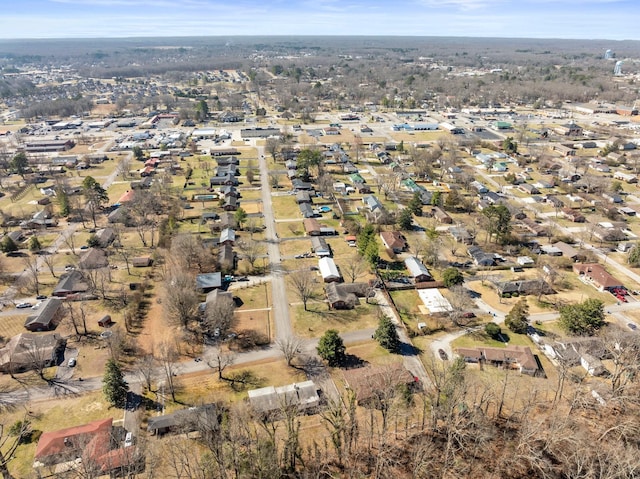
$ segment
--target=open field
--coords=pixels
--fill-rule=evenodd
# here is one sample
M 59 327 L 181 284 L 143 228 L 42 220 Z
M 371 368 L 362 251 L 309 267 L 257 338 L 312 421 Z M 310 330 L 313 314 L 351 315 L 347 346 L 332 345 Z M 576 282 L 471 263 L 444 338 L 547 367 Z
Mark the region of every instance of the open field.
M 290 316 L 292 319 L 295 333 L 299 336 L 309 338 L 322 336 L 327 329 L 335 329 L 341 332 L 355 331 L 370 328 L 376 327 L 378 323 L 377 306 L 361 301 L 361 304 L 352 310 L 328 310 L 326 303 L 312 302 L 308 304 L 308 311 L 304 311 L 302 304 L 294 304 L 290 309 Z

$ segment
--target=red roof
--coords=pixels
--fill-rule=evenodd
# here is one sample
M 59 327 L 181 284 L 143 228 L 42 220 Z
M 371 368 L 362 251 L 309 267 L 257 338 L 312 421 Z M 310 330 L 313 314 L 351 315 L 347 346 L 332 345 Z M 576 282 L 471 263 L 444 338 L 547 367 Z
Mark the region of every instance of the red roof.
M 82 447 L 89 456 L 95 458 L 103 455 L 109 450 L 112 427 L 112 418 L 108 418 L 83 425 L 59 430 L 51 432 L 44 432 L 41 436 L 38 443 L 35 454 L 36 459 L 46 459 L 47 457 L 61 454 L 70 448 L 69 443 L 78 447 Z
M 118 201 L 120 204 L 132 201 L 135 195 L 135 191 L 134 190 L 130 190 L 128 191 L 122 195 Z

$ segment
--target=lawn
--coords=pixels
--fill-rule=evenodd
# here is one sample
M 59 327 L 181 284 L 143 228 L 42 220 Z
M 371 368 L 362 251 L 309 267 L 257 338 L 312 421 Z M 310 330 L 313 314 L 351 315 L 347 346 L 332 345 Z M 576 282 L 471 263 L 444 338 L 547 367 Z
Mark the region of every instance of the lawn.
M 329 310 L 326 303 L 314 302 L 308 304 L 308 311 L 305 311 L 301 304 L 293 304 L 290 309 L 290 313 L 296 334 L 304 338 L 320 337 L 327 329 L 335 329 L 341 332 L 354 331 L 376 327 L 378 323 L 377 306 L 372 304 L 367 304 L 361 301 L 361 304 L 352 310 Z
M 287 219 L 291 219 L 293 218 L 303 220 L 298 206 L 296 203 L 294 195 L 286 195 L 284 196 L 272 196 L 271 200 L 274 213 L 276 220 Z

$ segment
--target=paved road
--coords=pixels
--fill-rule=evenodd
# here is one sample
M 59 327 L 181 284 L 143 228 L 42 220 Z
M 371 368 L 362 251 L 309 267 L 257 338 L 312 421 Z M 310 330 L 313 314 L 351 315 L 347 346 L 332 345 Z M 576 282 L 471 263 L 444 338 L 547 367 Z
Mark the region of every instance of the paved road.
M 275 226 L 275 218 L 271 198 L 271 188 L 269 180 L 269 171 L 264 147 L 257 147 L 258 152 L 261 182 L 261 189 L 263 208 L 263 212 L 266 229 L 265 230 L 270 268 L 272 273 L 272 309 L 273 323 L 275 327 L 275 339 L 287 338 L 293 336 L 293 332 L 290 319 L 289 310 L 289 304 L 287 298 L 287 288 L 284 273 L 281 268 L 281 258 L 279 246 L 279 240 Z

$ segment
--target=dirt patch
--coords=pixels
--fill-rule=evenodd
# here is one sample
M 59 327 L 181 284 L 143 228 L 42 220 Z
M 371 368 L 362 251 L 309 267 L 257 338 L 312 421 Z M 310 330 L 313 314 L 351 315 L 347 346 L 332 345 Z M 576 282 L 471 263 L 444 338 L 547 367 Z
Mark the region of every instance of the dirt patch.
M 154 346 L 167 339 L 173 338 L 175 333 L 173 329 L 168 327 L 164 319 L 163 305 L 154 297 L 152 301 L 145 320 L 143 329 L 137 338 L 139 348 L 147 354 L 153 353 Z

